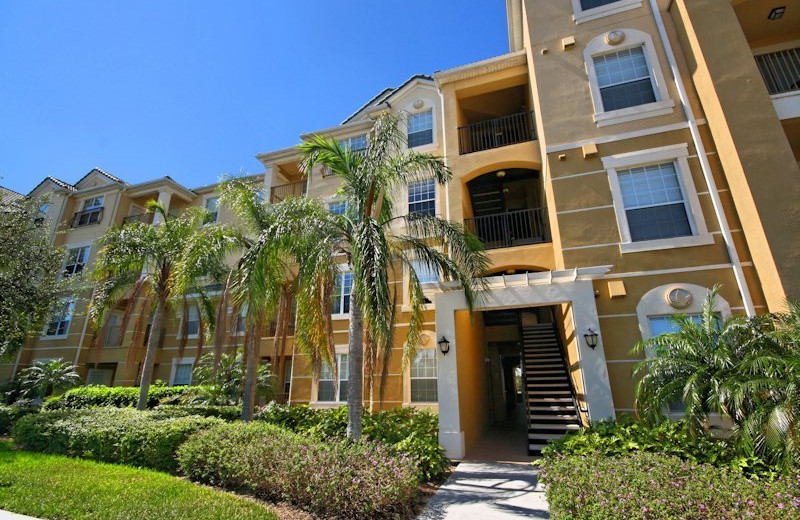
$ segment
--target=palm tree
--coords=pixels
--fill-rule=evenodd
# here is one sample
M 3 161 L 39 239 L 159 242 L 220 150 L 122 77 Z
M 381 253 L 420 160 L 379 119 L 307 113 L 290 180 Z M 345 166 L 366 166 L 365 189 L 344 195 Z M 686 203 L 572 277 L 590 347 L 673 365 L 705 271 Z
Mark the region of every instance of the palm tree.
M 232 181 L 223 193 L 237 214 L 243 215 L 260 231 L 240 261 L 236 284 L 240 298 L 248 298 L 249 309 L 274 309 L 287 286 L 296 297 L 298 309 L 295 346 L 310 358 L 314 374 L 317 378 L 322 363 L 329 363 L 336 373 L 331 316 L 336 277 L 341 266 L 353 273 L 349 313 L 348 437 L 358 439 L 361 435 L 361 419 L 364 392 L 362 370 L 366 366 L 371 384 L 380 359 L 387 363 L 391 345 L 397 293 L 391 289 L 391 281 L 407 267 L 410 316 L 403 357 L 406 363 L 413 357 L 422 331 L 424 295 L 412 262 L 419 262 L 445 279 L 461 283 L 470 308 L 488 264 L 481 242 L 461 225 L 430 215 L 398 214 L 393 206 L 394 196 L 414 181 L 431 178 L 444 186 L 452 176 L 440 157 L 408 151 L 398 116 L 386 112 L 376 120 L 368 136 L 368 149 L 356 153 L 334 140 L 314 135 L 299 146 L 304 158 L 303 169 L 308 176 L 316 163 L 324 166 L 342 181 L 337 195 L 347 205 L 344 214 L 331 214 L 317 201 L 306 198 L 289 198 L 277 204 L 256 207 L 240 181 Z
M 48 396 L 58 390 L 67 389 L 76 386 L 80 381 L 80 377 L 74 364 L 58 359 L 54 359 L 46 362 L 36 362 L 33 366 L 23 370 L 20 374 L 20 382 L 26 396 L 34 398 L 43 398 Z
M 674 315 L 673 319 L 680 329 L 676 332 L 663 334 L 637 344 L 632 351 L 645 354 L 649 357 L 636 365 L 633 377 L 642 377 L 636 386 L 636 404 L 639 415 L 648 422 L 655 423 L 665 419 L 664 410 L 674 401 L 682 401 L 686 407 L 685 414 L 692 433 L 699 434 L 706 430 L 709 413 L 730 414 L 727 386 L 735 375 L 737 363 L 754 344 L 746 322 L 738 318 L 732 318 L 722 323 L 714 307 L 714 301 L 719 291 L 717 286 L 709 292 L 699 316 Z
M 148 211 L 161 215 L 161 222 L 153 225 L 137 222 L 109 229 L 101 239 L 102 247 L 92 274 L 97 283 L 91 302 L 89 315 L 98 328 L 102 327 L 108 310 L 125 297 L 129 301 L 122 322 L 122 331 L 126 328 L 128 318 L 136 308 L 140 309 L 141 318 L 135 330 L 141 330 L 146 319 L 153 316 L 141 375 L 140 392 L 137 409 L 145 409 L 161 327 L 167 310 L 177 303 L 187 306 L 187 293 L 198 293 L 201 301 L 200 311 L 207 315 L 213 309 L 201 287 L 204 280 L 221 278 L 226 271 L 223 261 L 225 254 L 235 248 L 238 242 L 236 235 L 226 226 L 208 223 L 208 211 L 198 207 L 188 208 L 179 218 L 168 215 L 164 207 L 155 200 L 147 203 Z M 198 340 L 198 355 L 203 342 L 202 326 Z M 209 316 L 205 321 L 211 324 L 215 321 Z

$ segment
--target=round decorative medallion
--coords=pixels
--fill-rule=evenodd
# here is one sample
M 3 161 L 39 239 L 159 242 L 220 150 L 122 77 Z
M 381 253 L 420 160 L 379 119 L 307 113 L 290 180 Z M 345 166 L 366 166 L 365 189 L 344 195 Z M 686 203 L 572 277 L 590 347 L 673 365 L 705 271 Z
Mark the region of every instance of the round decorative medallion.
M 605 39 L 608 44 L 613 45 L 617 45 L 623 42 L 625 38 L 625 33 L 619 30 L 610 31 L 607 35 Z
M 421 109 L 424 105 L 424 104 L 423 100 L 419 100 L 419 99 L 415 101 L 414 100 L 413 107 L 416 109 Z
M 420 344 L 424 346 L 428 345 L 431 341 L 431 337 L 429 333 L 427 332 L 422 332 L 420 335 Z
M 677 309 L 683 309 L 691 305 L 693 298 L 691 294 L 688 290 L 681 288 L 675 288 L 668 292 L 666 299 L 670 306 Z

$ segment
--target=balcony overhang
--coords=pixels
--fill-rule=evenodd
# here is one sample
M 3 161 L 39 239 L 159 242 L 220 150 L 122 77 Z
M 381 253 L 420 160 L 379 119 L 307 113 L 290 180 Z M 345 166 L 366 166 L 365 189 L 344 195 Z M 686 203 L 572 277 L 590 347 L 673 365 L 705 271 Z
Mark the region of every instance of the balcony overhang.
M 197 197 L 197 193 L 183 186 L 168 176 L 162 178 L 138 184 L 127 186 L 124 191 L 128 197 L 136 198 L 164 191 L 167 191 L 189 203 Z
M 521 50 L 499 56 L 434 73 L 433 77 L 437 86 L 440 87 L 446 84 L 499 72 L 521 66 L 527 66 L 527 54 L 525 50 Z

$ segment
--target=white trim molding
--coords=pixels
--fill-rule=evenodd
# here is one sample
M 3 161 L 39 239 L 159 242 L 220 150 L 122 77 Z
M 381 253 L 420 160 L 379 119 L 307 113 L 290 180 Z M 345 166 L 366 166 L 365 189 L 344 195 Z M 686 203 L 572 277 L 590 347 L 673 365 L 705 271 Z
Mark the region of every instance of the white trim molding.
M 663 147 L 602 157 L 602 163 L 607 170 L 621 241 L 619 245 L 621 253 L 636 252 L 714 244 L 714 238 L 708 231 L 688 162 L 688 145 L 683 143 Z M 654 240 L 636 241 L 632 240 L 618 178 L 617 170 L 671 161 L 675 164 L 687 214 L 693 235 Z
M 572 0 L 574 12 L 573 19 L 576 24 L 579 24 L 637 8 L 642 7 L 642 0 L 618 0 L 605 5 L 599 6 L 591 9 L 583 10 L 581 4 L 580 0 Z
M 595 109 L 594 120 L 600 127 L 673 113 L 675 104 L 674 100 L 670 99 L 667 87 L 655 49 L 652 37 L 648 33 L 634 29 L 625 28 L 603 33 L 591 40 L 584 50 L 584 57 L 585 65 L 588 76 L 592 100 Z M 606 54 L 640 47 L 643 50 L 656 100 L 655 102 L 609 111 L 604 109 L 598 80 L 594 64 L 594 58 Z M 624 38 L 621 42 L 615 45 L 609 42 L 611 33 L 622 33 Z

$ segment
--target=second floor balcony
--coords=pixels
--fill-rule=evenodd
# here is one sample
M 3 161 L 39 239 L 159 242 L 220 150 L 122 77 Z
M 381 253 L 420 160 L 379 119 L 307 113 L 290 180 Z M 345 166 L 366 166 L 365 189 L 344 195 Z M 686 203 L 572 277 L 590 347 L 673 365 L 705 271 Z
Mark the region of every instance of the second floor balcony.
M 270 203 L 275 203 L 280 202 L 289 197 L 300 197 L 305 195 L 307 185 L 305 180 L 301 181 L 278 185 L 271 187 L 270 192 Z
M 519 210 L 507 211 L 465 219 L 465 227 L 480 239 L 486 249 L 492 249 L 512 247 L 522 245 L 550 242 L 548 219 L 546 208 L 530 208 Z
M 756 55 L 755 59 L 770 95 L 776 95 L 800 91 L 800 47 L 772 52 Z
M 462 155 L 534 140 L 537 138 L 532 110 L 517 113 L 473 123 L 458 128 L 459 145 L 459 153 Z

